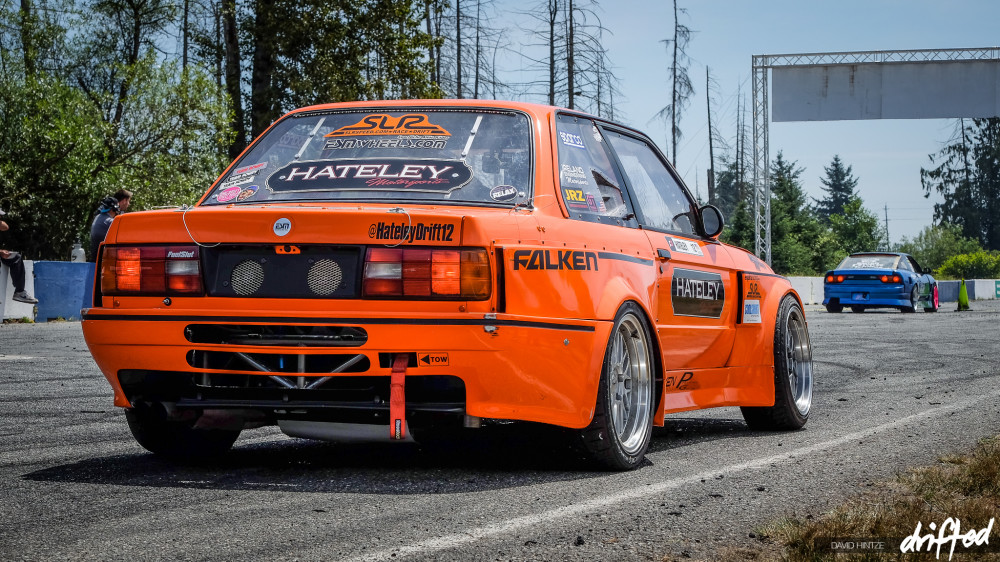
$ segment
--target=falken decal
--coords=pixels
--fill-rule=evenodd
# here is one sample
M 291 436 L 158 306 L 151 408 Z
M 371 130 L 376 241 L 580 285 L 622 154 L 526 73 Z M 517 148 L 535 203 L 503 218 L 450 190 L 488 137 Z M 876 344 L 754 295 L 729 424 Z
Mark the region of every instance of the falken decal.
M 463 161 L 396 158 L 380 158 L 376 159 L 348 159 L 296 162 L 290 163 L 273 173 L 267 180 L 267 187 L 275 192 L 362 190 L 422 191 L 427 192 L 448 192 L 466 185 L 472 178 L 472 171 Z
M 671 301 L 673 309 L 675 315 L 711 318 L 720 318 L 725 302 L 725 290 L 721 275 L 716 273 L 675 268 L 671 281 Z
M 521 269 L 530 270 L 598 270 L 598 257 L 596 253 L 591 251 L 551 250 L 518 250 L 513 253 L 513 268 L 516 272 Z
M 396 118 L 386 114 L 372 114 L 363 118 L 355 124 L 341 127 L 325 135 L 326 138 L 346 136 L 381 135 L 437 136 L 451 136 L 451 134 L 441 126 L 431 123 L 426 114 L 406 114 Z
M 666 240 L 671 250 L 675 252 L 692 255 L 703 256 L 702 250 L 697 242 L 666 236 Z

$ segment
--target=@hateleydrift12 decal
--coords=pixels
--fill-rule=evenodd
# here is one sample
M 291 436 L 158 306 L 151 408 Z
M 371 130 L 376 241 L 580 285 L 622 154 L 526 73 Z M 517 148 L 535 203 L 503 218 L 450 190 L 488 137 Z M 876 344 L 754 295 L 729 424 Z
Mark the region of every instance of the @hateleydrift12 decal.
M 675 268 L 671 280 L 671 299 L 674 315 L 713 318 L 720 318 L 725 302 L 725 291 L 721 275 L 716 273 Z
M 449 160 L 427 160 L 403 158 L 381 158 L 377 159 L 346 159 L 322 161 L 293 162 L 277 170 L 267 179 L 267 187 L 275 192 L 363 190 L 416 191 L 431 192 L 448 192 L 466 185 L 472 178 L 472 171 L 463 161 Z

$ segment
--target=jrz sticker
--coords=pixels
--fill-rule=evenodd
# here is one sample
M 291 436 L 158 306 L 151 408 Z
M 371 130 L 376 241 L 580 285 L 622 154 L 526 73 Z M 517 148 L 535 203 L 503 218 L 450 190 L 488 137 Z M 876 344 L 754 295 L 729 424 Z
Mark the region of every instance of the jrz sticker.
M 692 255 L 703 256 L 703 253 L 699 245 L 695 242 L 682 239 L 674 238 L 667 236 L 666 240 L 671 250 L 675 252 L 688 254 Z
M 451 134 L 441 126 L 431 123 L 426 114 L 407 114 L 396 118 L 386 114 L 372 114 L 363 118 L 355 124 L 341 127 L 325 135 L 326 138 L 349 136 L 378 135 L 440 136 L 451 136 Z
M 674 315 L 713 318 L 720 318 L 725 302 L 725 291 L 721 275 L 716 273 L 675 268 L 671 280 L 671 299 Z
M 518 192 L 514 186 L 506 185 L 501 185 L 492 188 L 489 194 L 494 201 L 503 202 L 509 201 L 516 197 Z
M 587 203 L 587 199 L 588 195 L 582 190 L 576 189 L 569 189 L 563 188 L 564 198 L 568 207 L 576 209 L 585 210 L 589 211 L 590 209 Z
M 472 179 L 472 171 L 463 161 L 447 160 L 423 160 L 396 158 L 365 159 L 293 162 L 274 172 L 267 180 L 267 187 L 276 192 L 330 191 L 349 190 L 366 190 L 370 189 L 408 191 L 448 192 L 463 186 Z
M 216 198 L 219 203 L 224 203 L 232 200 L 236 198 L 241 193 L 241 188 L 237 186 L 231 186 L 223 189 L 217 193 Z

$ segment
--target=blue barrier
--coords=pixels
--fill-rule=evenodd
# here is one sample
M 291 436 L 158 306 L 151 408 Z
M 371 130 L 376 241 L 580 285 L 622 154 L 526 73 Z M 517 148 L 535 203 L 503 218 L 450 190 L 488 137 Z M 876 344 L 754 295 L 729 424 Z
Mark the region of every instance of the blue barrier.
M 60 318 L 67 320 L 80 320 L 80 309 L 91 306 L 93 290 L 94 263 L 37 261 L 34 264 L 34 281 L 35 295 L 38 300 L 36 321 L 48 321 Z

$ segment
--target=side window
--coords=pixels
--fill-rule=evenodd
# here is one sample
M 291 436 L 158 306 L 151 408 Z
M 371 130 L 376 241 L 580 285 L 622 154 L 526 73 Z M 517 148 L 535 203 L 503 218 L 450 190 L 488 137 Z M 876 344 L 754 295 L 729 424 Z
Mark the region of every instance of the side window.
M 630 213 L 621 179 L 611 158 L 604 136 L 591 120 L 567 115 L 559 115 L 557 121 L 557 134 L 560 193 L 572 218 L 604 222 L 619 223 Z
M 609 133 L 608 138 L 622 166 L 636 199 L 637 212 L 641 215 L 643 224 L 654 229 L 678 232 L 687 235 L 695 235 L 696 206 L 652 148 L 645 141 L 615 133 Z
M 912 257 L 908 257 L 900 260 L 900 268 L 914 271 L 918 273 L 921 271 L 920 267 Z

